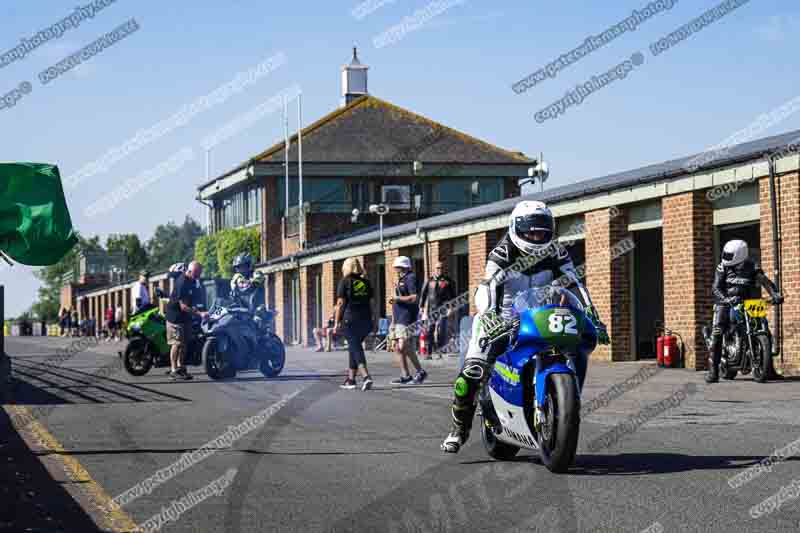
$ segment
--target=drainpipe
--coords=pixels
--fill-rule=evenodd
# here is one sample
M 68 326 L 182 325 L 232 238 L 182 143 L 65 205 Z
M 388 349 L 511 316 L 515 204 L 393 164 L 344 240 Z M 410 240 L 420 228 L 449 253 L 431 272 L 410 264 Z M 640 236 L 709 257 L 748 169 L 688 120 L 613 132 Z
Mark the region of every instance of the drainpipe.
M 780 251 L 779 222 L 779 215 L 777 207 L 776 189 L 775 162 L 771 156 L 767 155 L 769 170 L 770 203 L 772 226 L 772 247 L 774 266 L 774 278 L 779 291 L 783 293 L 782 286 L 781 263 Z M 781 356 L 781 362 L 783 365 L 784 361 L 782 346 L 782 311 L 780 306 L 776 306 L 775 311 L 776 322 L 775 329 L 775 341 L 773 344 L 773 356 L 779 351 Z
M 211 235 L 212 231 L 211 227 L 213 218 L 213 205 L 208 203 L 204 202 L 199 195 L 195 198 L 198 203 L 200 203 L 208 209 L 207 214 L 207 232 L 206 230 L 207 235 Z

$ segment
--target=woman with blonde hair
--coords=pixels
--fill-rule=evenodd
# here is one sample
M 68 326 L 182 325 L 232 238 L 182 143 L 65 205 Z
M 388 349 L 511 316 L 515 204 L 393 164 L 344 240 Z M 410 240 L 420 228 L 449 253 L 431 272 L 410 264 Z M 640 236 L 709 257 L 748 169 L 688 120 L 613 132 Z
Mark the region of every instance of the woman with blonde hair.
M 368 371 L 363 346 L 363 341 L 373 328 L 371 308 L 371 300 L 373 296 L 373 291 L 369 282 L 365 277 L 365 272 L 361 263 L 357 258 L 349 258 L 344 261 L 342 269 L 343 278 L 340 282 L 337 289 L 337 301 L 334 316 L 334 331 L 338 332 L 343 324 L 343 333 L 348 342 L 349 360 L 349 366 L 347 378 L 341 387 L 345 389 L 356 389 L 356 384 L 355 380 L 357 371 L 361 369 L 364 381 L 361 389 L 365 391 L 372 387 L 373 383 Z

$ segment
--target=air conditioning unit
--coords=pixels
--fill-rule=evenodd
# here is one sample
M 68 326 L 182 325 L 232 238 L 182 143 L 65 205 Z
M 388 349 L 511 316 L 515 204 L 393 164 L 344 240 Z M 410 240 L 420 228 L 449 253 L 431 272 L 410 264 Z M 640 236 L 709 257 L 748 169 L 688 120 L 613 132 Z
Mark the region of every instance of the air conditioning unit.
M 391 210 L 411 210 L 411 185 L 386 185 L 381 187 L 381 193 L 382 203 L 387 204 Z

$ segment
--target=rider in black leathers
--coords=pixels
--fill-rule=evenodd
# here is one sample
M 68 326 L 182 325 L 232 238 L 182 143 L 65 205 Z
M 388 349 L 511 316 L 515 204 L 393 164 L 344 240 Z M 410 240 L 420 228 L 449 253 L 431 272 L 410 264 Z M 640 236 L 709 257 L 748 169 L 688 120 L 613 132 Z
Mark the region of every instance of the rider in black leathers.
M 231 297 L 237 300 L 254 312 L 260 300 L 263 300 L 263 296 L 259 291 L 264 287 L 264 277 L 262 272 L 254 272 L 253 258 L 249 254 L 245 253 L 236 256 L 232 263 L 232 269 L 234 273 L 230 283 L 231 289 Z
M 715 301 L 713 324 L 711 334 L 712 339 L 711 348 L 711 367 L 706 377 L 708 383 L 719 382 L 719 367 L 722 355 L 722 335 L 728 326 L 731 306 L 736 305 L 746 298 L 756 296 L 758 287 L 763 287 L 769 294 L 771 303 L 778 305 L 785 300 L 774 283 L 767 277 L 763 271 L 748 255 L 747 243 L 740 240 L 728 241 L 723 249 L 722 260 L 717 267 L 713 284 L 713 293 Z M 769 358 L 769 379 L 780 379 L 779 375 L 775 372 L 770 353 Z

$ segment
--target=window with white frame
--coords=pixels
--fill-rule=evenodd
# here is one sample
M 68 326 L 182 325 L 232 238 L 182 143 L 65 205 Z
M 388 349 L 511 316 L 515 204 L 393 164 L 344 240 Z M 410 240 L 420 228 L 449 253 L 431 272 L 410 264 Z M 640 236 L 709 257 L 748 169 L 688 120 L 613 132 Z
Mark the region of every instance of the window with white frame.
M 219 209 L 220 213 L 220 217 L 221 229 L 237 228 L 259 223 L 262 221 L 262 200 L 261 196 L 262 192 L 260 187 L 250 187 L 248 188 L 239 190 L 224 197 L 221 201 Z

